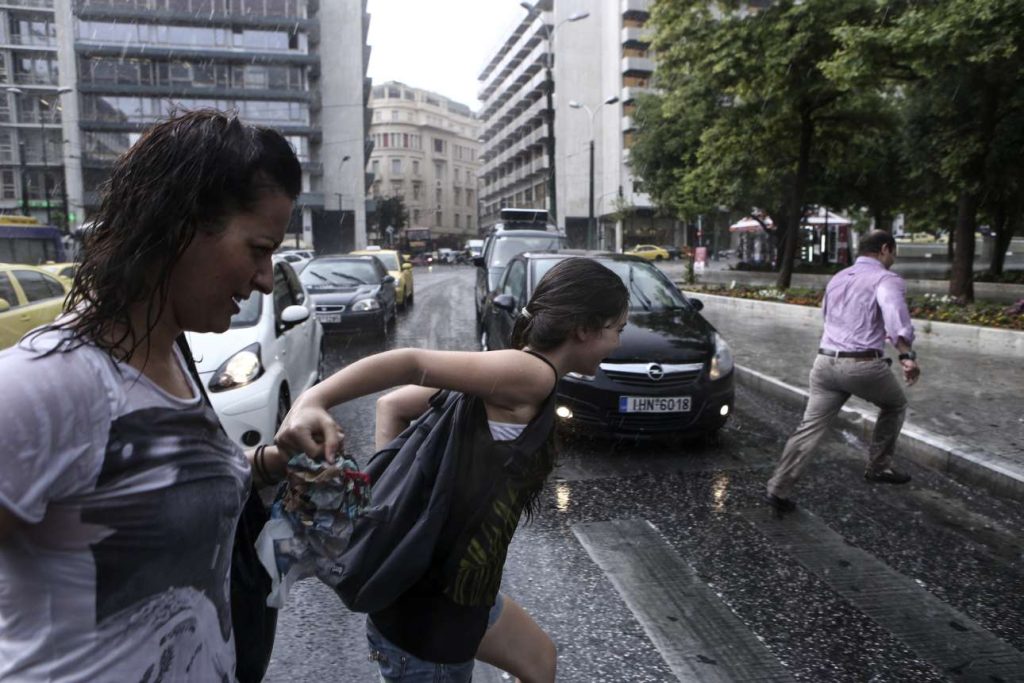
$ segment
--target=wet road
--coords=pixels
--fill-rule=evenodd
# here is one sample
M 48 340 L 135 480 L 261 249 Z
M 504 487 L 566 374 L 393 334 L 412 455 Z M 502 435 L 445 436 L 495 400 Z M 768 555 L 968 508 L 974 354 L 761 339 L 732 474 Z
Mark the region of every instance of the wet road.
M 858 681 L 1024 681 L 1024 511 L 911 465 L 914 482 L 902 488 L 868 484 L 861 477 L 862 442 L 838 430 L 825 439 L 797 494 L 801 511 L 780 521 L 768 515 L 761 502 L 763 483 L 799 415 L 740 389 L 734 414 L 717 445 L 698 443 L 634 445 L 598 441 L 569 443 L 544 493 L 541 514 L 519 529 L 510 549 L 503 590 L 526 607 L 559 646 L 559 681 L 718 681 L 741 680 Z M 367 657 L 362 615 L 348 613 L 334 595 L 313 579 L 297 585 L 282 615 L 268 681 L 377 681 Z M 416 304 L 401 316 L 393 339 L 383 345 L 334 339 L 327 363 L 334 368 L 382 348 L 411 345 L 473 350 L 472 269 L 465 267 L 416 269 Z M 334 415 L 347 431 L 349 452 L 366 457 L 372 450 L 373 398 L 369 397 L 338 408 Z M 476 680 L 504 680 L 494 671 L 480 670 Z

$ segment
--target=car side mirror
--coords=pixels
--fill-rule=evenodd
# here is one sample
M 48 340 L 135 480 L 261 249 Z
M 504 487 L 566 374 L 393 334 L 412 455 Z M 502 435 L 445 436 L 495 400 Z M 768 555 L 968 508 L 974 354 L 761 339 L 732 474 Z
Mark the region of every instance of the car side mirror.
M 406 271 L 411 271 L 413 268 L 412 264 L 408 262 L 404 262 L 401 266 L 401 270 Z
M 11 307 L 10 303 L 4 298 L 0 298 L 0 312 L 4 312 L 10 309 Z
M 485 262 L 483 256 L 476 256 L 472 258 L 472 262 L 475 267 L 481 268 L 485 267 Z
M 291 327 L 303 322 L 309 318 L 310 313 L 307 307 L 299 305 L 289 305 L 281 313 L 281 325 L 286 328 Z
M 512 295 L 506 294 L 499 294 L 493 298 L 493 306 L 511 313 L 516 309 L 516 300 Z
M 695 310 L 699 311 L 703 310 L 704 306 L 703 302 L 701 300 L 694 298 L 689 298 L 688 300 Z
M 394 277 L 390 275 L 385 275 L 381 281 L 382 284 L 392 284 L 396 281 Z

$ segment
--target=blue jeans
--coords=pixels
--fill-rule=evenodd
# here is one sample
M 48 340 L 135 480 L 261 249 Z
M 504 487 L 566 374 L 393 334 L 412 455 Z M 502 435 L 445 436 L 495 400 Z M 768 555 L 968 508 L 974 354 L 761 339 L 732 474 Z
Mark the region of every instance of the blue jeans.
M 470 683 L 475 663 L 473 659 L 463 662 L 448 664 L 430 662 L 418 658 L 386 639 L 373 624 L 371 619 L 367 618 L 366 628 L 371 660 L 377 663 L 382 683 Z M 488 620 L 488 629 L 496 622 L 502 611 L 504 604 L 504 597 L 499 593 L 490 612 Z

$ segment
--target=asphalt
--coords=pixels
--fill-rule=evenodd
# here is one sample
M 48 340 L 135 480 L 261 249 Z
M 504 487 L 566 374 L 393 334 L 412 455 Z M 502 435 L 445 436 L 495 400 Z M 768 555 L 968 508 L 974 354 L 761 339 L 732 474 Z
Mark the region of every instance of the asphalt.
M 1001 495 L 1024 500 L 1024 400 L 1020 397 L 1024 379 L 1024 358 L 1018 353 L 971 352 L 922 337 L 915 345 L 922 370 L 921 380 L 906 389 L 909 405 L 902 442 L 896 453 L 956 476 L 967 483 L 987 486 Z M 821 322 L 798 322 L 733 310 L 708 298 L 702 314 L 721 332 L 730 345 L 739 368 L 739 380 L 779 400 L 803 402 L 808 385 L 808 375 L 821 335 Z M 854 397 L 846 405 L 852 410 L 844 415 L 847 421 L 870 429 L 872 416 L 878 412 L 872 405 Z

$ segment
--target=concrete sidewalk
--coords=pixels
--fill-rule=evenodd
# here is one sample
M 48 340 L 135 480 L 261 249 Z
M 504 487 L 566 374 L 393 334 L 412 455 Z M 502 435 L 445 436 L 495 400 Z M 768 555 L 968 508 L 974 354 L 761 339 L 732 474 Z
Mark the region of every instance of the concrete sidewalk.
M 1006 496 L 1024 501 L 1024 356 L 1019 353 L 998 354 L 966 351 L 921 336 L 915 344 L 923 374 L 917 384 L 906 389 L 910 406 L 897 455 L 949 473 L 967 483 L 981 485 Z M 820 316 L 805 322 L 775 315 L 756 315 L 707 296 L 703 315 L 720 331 L 730 345 L 739 368 L 738 380 L 777 399 L 804 404 L 810 370 L 821 334 Z M 873 425 L 874 405 L 852 398 L 843 417 L 848 423 L 869 431 Z

